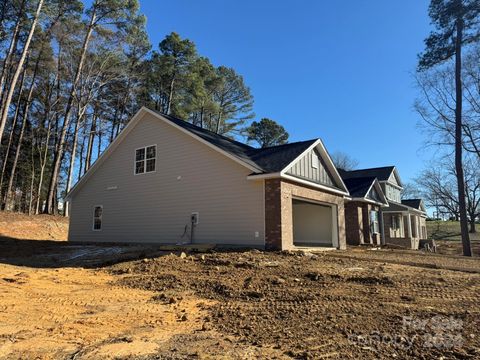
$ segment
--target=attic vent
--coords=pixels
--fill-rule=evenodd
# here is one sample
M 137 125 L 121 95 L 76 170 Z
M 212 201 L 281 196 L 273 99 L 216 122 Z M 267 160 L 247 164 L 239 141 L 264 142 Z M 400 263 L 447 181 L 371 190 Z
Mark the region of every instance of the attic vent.
M 319 160 L 315 152 L 313 150 L 311 153 L 311 163 L 313 168 L 318 169 L 319 165 Z

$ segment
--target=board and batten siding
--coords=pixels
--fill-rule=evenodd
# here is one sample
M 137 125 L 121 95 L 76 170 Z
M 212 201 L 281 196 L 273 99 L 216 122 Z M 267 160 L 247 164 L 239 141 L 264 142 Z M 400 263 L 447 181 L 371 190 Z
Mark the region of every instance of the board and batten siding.
M 194 243 L 201 243 L 264 246 L 264 182 L 247 180 L 250 170 L 206 145 L 150 114 L 146 114 L 73 196 L 70 221 L 69 240 L 74 241 L 171 243 L 188 242 L 185 232 L 185 226 L 190 224 L 191 212 L 199 212 L 199 223 L 195 228 Z M 135 149 L 155 144 L 157 145 L 156 172 L 134 175 Z M 93 213 L 95 205 L 103 205 L 102 231 L 92 231 Z
M 333 187 L 336 187 L 334 182 L 323 161 L 321 157 L 315 149 L 313 149 L 300 158 L 287 172 L 287 174 L 297 177 L 312 181 L 316 183 Z M 315 168 L 312 163 L 312 156 L 315 156 L 318 160 L 318 166 L 319 167 Z

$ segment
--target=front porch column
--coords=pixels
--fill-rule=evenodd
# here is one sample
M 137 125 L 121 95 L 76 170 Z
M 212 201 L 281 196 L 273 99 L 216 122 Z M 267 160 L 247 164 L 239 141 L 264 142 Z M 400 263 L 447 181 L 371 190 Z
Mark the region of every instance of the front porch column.
M 412 232 L 411 221 L 411 217 L 410 212 L 407 216 L 408 222 L 408 238 L 412 239 Z

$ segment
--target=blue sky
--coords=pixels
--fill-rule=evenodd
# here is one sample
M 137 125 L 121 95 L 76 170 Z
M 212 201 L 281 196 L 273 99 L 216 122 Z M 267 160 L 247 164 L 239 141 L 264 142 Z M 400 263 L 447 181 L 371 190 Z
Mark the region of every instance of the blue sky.
M 173 31 L 194 41 L 200 54 L 209 57 L 213 64 L 232 67 L 243 76 L 254 96 L 256 118 L 268 117 L 282 124 L 290 134 L 290 142 L 321 137 L 330 152 L 343 151 L 360 161 L 360 167 L 397 165 L 403 180 L 407 181 L 416 176 L 430 156 L 429 152 L 421 148 L 425 137 L 418 128 L 419 117 L 413 110 L 413 103 L 417 94 L 412 76 L 417 62 L 417 54 L 423 50 L 423 39 L 429 34 L 428 0 L 340 0 L 336 1 L 318 0 L 241 0 L 177 0 L 173 1 L 141 0 L 141 10 L 147 17 L 147 30 L 155 49 L 165 35 Z

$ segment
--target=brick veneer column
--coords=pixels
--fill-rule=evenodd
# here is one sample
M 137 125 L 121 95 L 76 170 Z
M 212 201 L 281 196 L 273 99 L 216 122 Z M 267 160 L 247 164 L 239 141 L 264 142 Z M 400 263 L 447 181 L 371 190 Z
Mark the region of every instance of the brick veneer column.
M 265 182 L 265 248 L 268 250 L 282 250 L 282 234 L 281 211 L 281 183 L 280 179 L 266 179 Z

